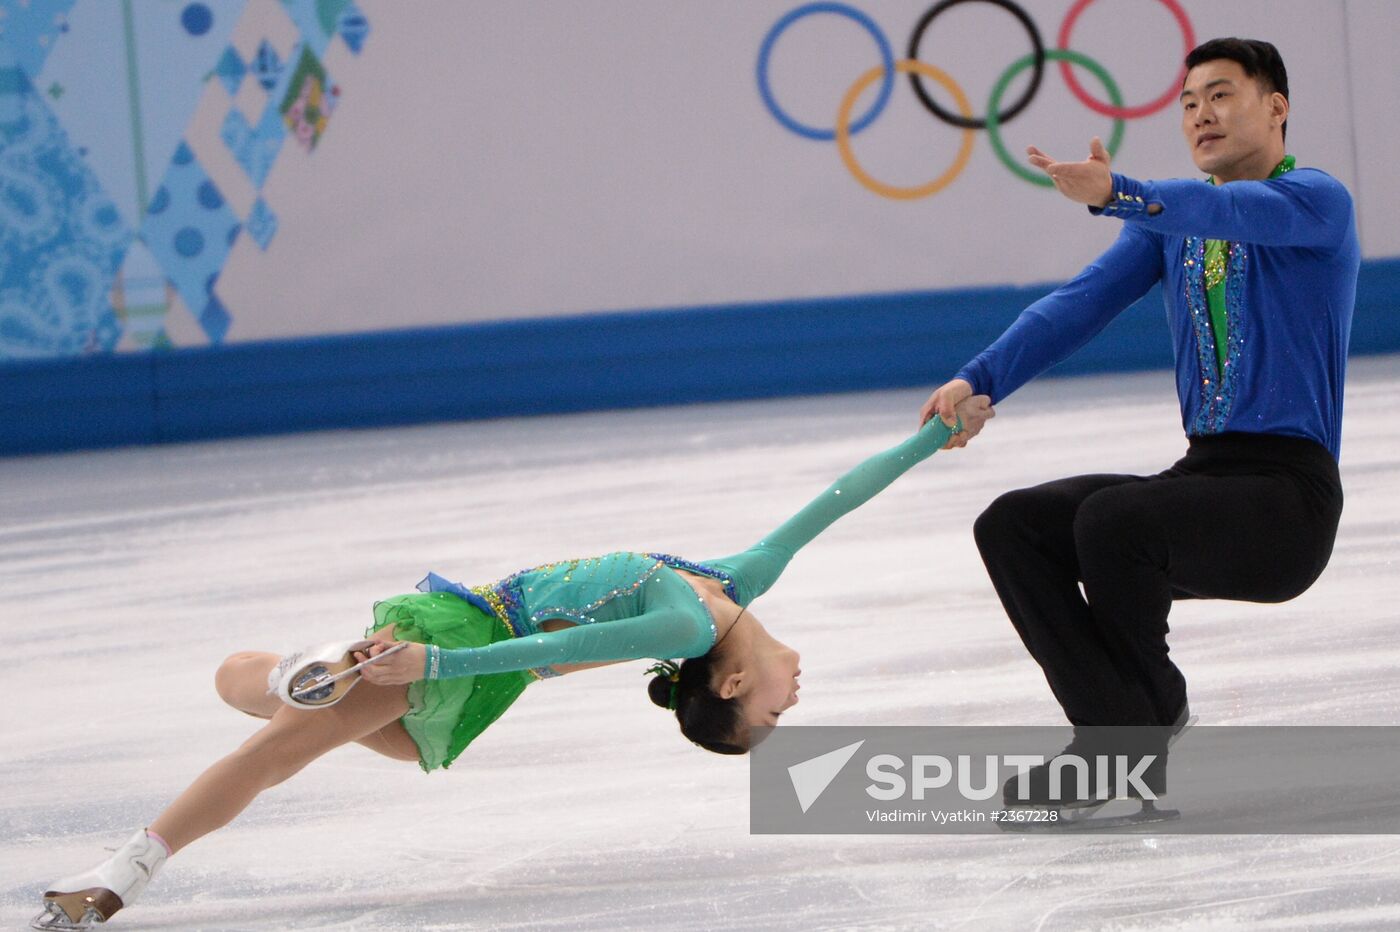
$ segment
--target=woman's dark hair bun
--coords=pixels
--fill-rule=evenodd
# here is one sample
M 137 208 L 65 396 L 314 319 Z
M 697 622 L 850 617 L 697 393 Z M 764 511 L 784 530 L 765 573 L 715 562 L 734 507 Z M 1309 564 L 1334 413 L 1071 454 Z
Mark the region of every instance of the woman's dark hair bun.
M 648 692 L 651 699 L 654 703 L 664 709 L 670 709 L 670 701 L 672 690 L 675 684 L 669 676 L 663 675 L 656 675 L 651 678 L 648 685 Z
M 747 737 L 735 738 L 741 732 L 740 707 L 737 698 L 721 699 L 710 684 L 717 652 L 713 649 L 703 656 L 684 660 L 679 666 L 669 661 L 658 664 L 647 671 L 655 674 L 648 683 L 648 695 L 657 706 L 674 711 L 683 735 L 696 744 L 713 752 L 727 754 L 743 754 L 747 752 Z

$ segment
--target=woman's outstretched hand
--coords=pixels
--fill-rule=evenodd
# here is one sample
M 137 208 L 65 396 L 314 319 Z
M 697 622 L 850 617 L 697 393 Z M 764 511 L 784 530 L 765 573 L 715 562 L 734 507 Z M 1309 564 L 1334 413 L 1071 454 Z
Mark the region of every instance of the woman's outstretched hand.
M 426 647 L 419 643 L 410 643 L 408 646 L 381 660 L 362 667 L 360 673 L 365 680 L 376 685 L 386 686 L 412 683 L 424 679 L 426 656 Z M 363 662 L 386 651 L 397 642 L 379 642 L 362 651 L 355 651 L 354 656 L 357 663 Z
M 934 391 L 921 409 L 920 427 L 937 415 L 950 427 L 954 427 L 960 419 L 964 428 L 952 436 L 942 449 L 946 450 L 964 447 L 981 431 L 986 421 L 996 415 L 988 395 L 974 395 L 972 387 L 966 380 L 954 379 Z

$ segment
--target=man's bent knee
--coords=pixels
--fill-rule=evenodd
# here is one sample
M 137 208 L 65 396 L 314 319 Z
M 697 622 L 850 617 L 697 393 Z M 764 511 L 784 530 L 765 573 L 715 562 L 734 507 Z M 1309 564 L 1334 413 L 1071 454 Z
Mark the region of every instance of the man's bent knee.
M 1103 489 L 1086 498 L 1075 515 L 1073 529 L 1076 545 L 1082 553 L 1087 549 L 1107 549 L 1112 552 L 1121 552 L 1128 548 L 1139 547 L 1145 538 L 1155 534 L 1159 523 L 1151 512 L 1144 507 L 1142 496 L 1134 494 L 1138 487 L 1122 486 Z
M 999 543 L 1005 541 L 1010 533 L 1023 524 L 1027 501 L 1029 489 L 1020 489 L 1004 493 L 991 502 L 975 521 L 973 526 L 974 540 L 979 550 L 984 556 Z

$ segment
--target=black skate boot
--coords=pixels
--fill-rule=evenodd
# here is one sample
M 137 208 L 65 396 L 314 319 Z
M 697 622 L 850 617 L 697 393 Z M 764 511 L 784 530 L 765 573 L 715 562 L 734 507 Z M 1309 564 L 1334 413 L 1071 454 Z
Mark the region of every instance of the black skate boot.
M 997 822 L 1001 828 L 1011 831 L 1117 828 L 1176 819 L 1180 812 L 1157 806 L 1165 796 L 1168 749 L 1176 726 L 1075 726 L 1073 739 L 1061 752 L 1047 761 L 1009 779 L 1003 787 L 1003 807 L 1010 816 Z M 1103 807 L 1115 801 L 1126 801 L 1130 810 L 1125 814 L 1102 814 Z

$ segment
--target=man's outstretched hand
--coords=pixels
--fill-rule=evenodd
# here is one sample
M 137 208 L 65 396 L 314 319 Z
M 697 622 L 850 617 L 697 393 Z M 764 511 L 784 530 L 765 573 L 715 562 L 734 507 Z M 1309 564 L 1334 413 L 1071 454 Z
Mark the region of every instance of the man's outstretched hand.
M 1073 201 L 1095 207 L 1105 207 L 1112 198 L 1113 190 L 1109 154 L 1098 136 L 1091 139 L 1089 159 L 1079 162 L 1062 162 L 1054 160 L 1037 147 L 1031 146 L 1027 148 L 1028 159 L 1031 164 L 1047 173 L 1060 193 Z
M 920 427 L 935 416 L 940 416 L 947 426 L 954 427 L 961 418 L 963 429 L 952 436 L 942 449 L 954 449 L 963 447 L 980 432 L 986 421 L 996 415 L 988 395 L 973 395 L 973 388 L 966 380 L 954 379 L 934 391 L 921 409 Z

